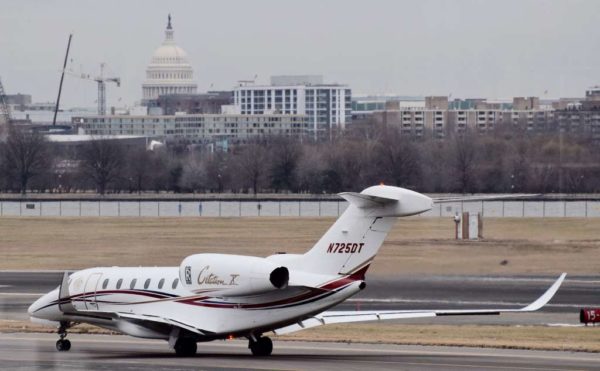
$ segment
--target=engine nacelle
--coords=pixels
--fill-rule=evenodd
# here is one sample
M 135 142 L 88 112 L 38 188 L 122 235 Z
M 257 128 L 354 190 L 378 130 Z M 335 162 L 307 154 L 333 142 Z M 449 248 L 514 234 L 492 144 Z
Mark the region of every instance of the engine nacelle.
M 280 289 L 286 288 L 289 280 L 289 272 L 286 267 L 277 265 L 263 258 L 257 257 L 221 254 L 197 254 L 186 257 L 182 262 L 179 270 L 180 280 L 189 290 L 199 293 L 206 292 L 212 295 L 227 296 L 239 296 L 252 295 Z

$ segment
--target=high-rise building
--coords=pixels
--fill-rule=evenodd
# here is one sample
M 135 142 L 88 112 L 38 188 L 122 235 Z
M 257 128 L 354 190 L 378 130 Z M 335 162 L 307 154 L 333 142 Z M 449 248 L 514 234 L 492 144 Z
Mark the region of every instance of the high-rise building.
M 161 95 L 186 94 L 195 94 L 197 90 L 197 85 L 193 79 L 193 69 L 187 58 L 187 53 L 174 42 L 174 33 L 171 21 L 171 17 L 169 14 L 167 27 L 165 31 L 165 39 L 161 45 L 156 49 L 146 70 L 146 79 L 142 86 L 142 104 L 147 105 L 148 101 L 156 99 Z
M 307 75 L 303 76 L 272 76 L 270 85 L 240 85 L 234 89 L 234 104 L 242 115 L 257 115 L 273 113 L 306 115 L 312 134 L 317 139 L 329 138 L 333 130 L 342 129 L 351 121 L 352 101 L 351 89 L 347 85 L 337 84 L 324 84 L 322 76 L 316 75 Z

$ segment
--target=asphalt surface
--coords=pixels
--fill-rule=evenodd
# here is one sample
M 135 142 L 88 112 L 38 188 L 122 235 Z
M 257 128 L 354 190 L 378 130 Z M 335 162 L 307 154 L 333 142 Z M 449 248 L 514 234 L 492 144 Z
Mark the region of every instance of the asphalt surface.
M 488 370 L 600 370 L 600 354 L 492 349 L 327 343 L 275 341 L 273 356 L 266 358 L 252 358 L 245 341 L 199 343 L 197 356 L 190 358 L 177 358 L 164 341 L 145 340 L 122 336 L 68 334 L 73 346 L 70 352 L 57 352 L 54 345 L 57 338 L 56 334 L 15 334 L 0 334 L 0 369 L 36 370 L 40 369 L 85 370 L 201 369 L 205 370 L 292 369 L 363 370 L 367 369 L 390 370 L 463 370 L 467 369 Z M 520 307 L 533 301 L 549 287 L 556 277 L 526 276 L 518 277 L 448 276 L 413 276 L 377 277 L 367 277 L 367 289 L 334 309 L 345 310 L 369 309 L 497 308 Z M 408 323 L 544 324 L 565 325 L 578 325 L 578 310 L 584 306 L 600 306 L 600 276 L 568 277 L 550 304 L 540 312 L 497 316 L 453 317 L 413 320 Z M 62 272 L 26 272 L 0 271 L 0 319 L 27 319 L 26 309 L 38 296 L 55 288 L 62 278 Z
M 195 369 L 210 370 L 321 370 L 469 370 L 587 370 L 600 369 L 600 354 L 561 352 L 465 348 L 406 346 L 371 344 L 342 344 L 275 341 L 273 354 L 269 357 L 252 357 L 244 341 L 199 343 L 197 355 L 189 358 L 178 358 L 168 348 L 166 342 L 136 339 L 123 336 L 91 335 L 69 335 L 72 345 L 70 352 L 57 352 L 54 347 L 56 335 L 48 334 L 0 334 L 0 367 L 5 369 L 26 370 L 50 369 L 69 370 L 157 370 L 166 369 L 189 370 Z
M 557 277 L 551 276 L 488 277 L 484 276 L 401 276 L 387 277 L 367 276 L 367 288 L 349 300 L 337 306 L 335 310 L 405 309 L 517 308 L 529 304 L 544 292 Z M 558 292 L 551 302 L 539 312 L 529 314 L 471 317 L 453 317 L 435 318 L 436 323 L 524 324 L 577 324 L 579 320 L 579 309 L 583 307 L 600 307 L 600 276 L 568 276 Z M 28 319 L 26 309 L 37 297 L 57 287 L 62 278 L 62 272 L 28 272 L 0 271 L 0 319 Z M 411 323 L 431 323 L 432 319 L 411 320 Z

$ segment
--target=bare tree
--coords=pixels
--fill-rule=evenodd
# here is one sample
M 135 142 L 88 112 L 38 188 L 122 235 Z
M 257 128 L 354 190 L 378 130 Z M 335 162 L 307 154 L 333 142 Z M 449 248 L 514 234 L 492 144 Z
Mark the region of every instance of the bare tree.
M 90 141 L 82 146 L 80 154 L 81 158 L 81 166 L 82 174 L 93 182 L 96 188 L 98 193 L 104 195 L 109 184 L 117 180 L 121 173 L 124 161 L 123 158 L 124 151 L 121 144 L 112 140 L 98 138 Z
M 477 152 L 476 145 L 477 136 L 466 134 L 462 136 L 455 136 L 452 143 L 453 165 L 455 173 L 455 177 L 458 191 L 462 193 L 474 192 L 476 188 L 476 184 L 477 180 L 476 175 L 476 160 Z
M 204 188 L 206 178 L 205 173 L 204 165 L 197 156 L 190 155 L 188 159 L 183 166 L 182 170 L 182 174 L 180 180 L 180 184 L 181 188 L 185 191 L 197 192 Z
M 384 181 L 397 186 L 417 186 L 419 182 L 419 165 L 420 161 L 418 148 L 416 144 L 408 138 L 401 135 L 397 129 L 392 128 L 388 128 L 381 136 L 377 150 L 378 167 L 381 173 L 380 175 Z
M 276 191 L 283 190 L 295 191 L 297 187 L 296 176 L 296 169 L 301 153 L 299 143 L 292 139 L 283 137 L 279 138 L 275 138 L 270 144 L 271 150 L 269 154 L 271 161 L 271 167 L 270 172 L 272 188 Z
M 126 157 L 127 159 L 125 169 L 125 175 L 130 185 L 131 190 L 135 191 L 139 194 L 141 191 L 149 188 L 150 179 L 154 160 L 153 153 L 143 148 L 134 148 L 126 152 Z
M 300 190 L 316 194 L 325 192 L 323 185 L 324 176 L 323 176 L 326 166 L 322 148 L 317 145 L 304 145 L 302 149 L 302 154 L 299 159 L 297 169 L 298 186 Z
M 258 142 L 253 142 L 244 146 L 235 157 L 236 171 L 241 185 L 245 188 L 251 188 L 255 195 L 264 185 L 268 169 L 268 162 L 267 151 L 264 145 Z
M 233 167 L 230 164 L 229 157 L 226 153 L 220 152 L 216 152 L 203 156 L 203 167 L 205 172 L 207 188 L 212 192 L 222 193 L 229 185 L 231 180 Z
M 27 131 L 11 126 L 8 131 L 8 136 L 5 144 L 2 148 L 2 163 L 3 171 L 6 176 L 13 184 L 17 184 L 20 192 L 25 194 L 32 179 L 40 175 L 48 169 L 49 160 L 47 154 L 49 153 L 47 143 L 42 135 L 34 131 Z

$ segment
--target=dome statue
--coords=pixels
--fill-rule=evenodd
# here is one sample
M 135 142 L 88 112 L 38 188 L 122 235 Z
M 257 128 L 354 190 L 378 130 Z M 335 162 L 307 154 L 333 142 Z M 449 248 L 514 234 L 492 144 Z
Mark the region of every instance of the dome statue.
M 197 85 L 193 79 L 193 69 L 187 58 L 187 53 L 175 43 L 173 36 L 174 32 L 171 22 L 171 17 L 169 14 L 167 27 L 165 31 L 165 39 L 161 45 L 155 50 L 152 56 L 151 61 L 146 70 L 146 79 L 142 86 L 142 103 L 146 104 L 151 100 L 157 99 L 161 95 L 184 94 L 195 94 L 197 90 Z

